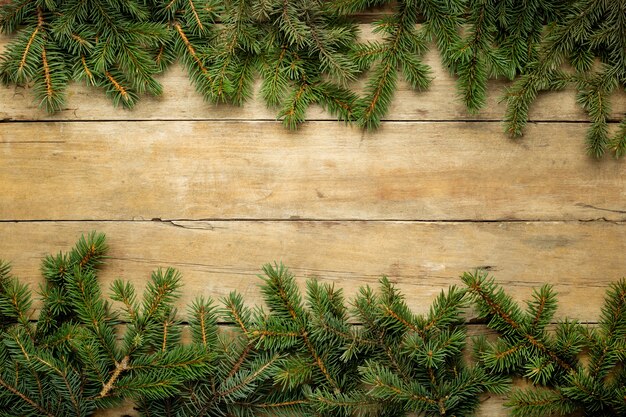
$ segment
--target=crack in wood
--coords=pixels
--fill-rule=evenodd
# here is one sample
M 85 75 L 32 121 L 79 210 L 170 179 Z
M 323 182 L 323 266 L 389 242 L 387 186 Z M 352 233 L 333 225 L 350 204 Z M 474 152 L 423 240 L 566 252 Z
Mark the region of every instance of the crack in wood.
M 609 212 L 622 214 L 626 214 L 626 210 L 616 209 L 612 209 L 595 206 L 590 204 L 582 203 L 577 203 L 575 204 L 577 207 L 588 208 L 601 211 Z M 606 219 L 603 217 L 601 217 L 601 219 Z

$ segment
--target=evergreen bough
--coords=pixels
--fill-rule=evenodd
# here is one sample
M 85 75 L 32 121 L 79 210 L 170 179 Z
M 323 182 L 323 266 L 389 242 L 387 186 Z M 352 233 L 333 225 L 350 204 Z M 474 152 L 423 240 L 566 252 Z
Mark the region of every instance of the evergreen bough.
M 155 77 L 179 59 L 197 89 L 209 102 L 241 105 L 253 95 L 255 78 L 261 78 L 260 95 L 269 107 L 278 108 L 278 117 L 291 129 L 306 119 L 306 110 L 317 103 L 339 119 L 370 129 L 378 127 L 388 112 L 401 75 L 414 90 L 427 89 L 431 78 L 429 67 L 421 61 L 424 51 L 434 42 L 444 65 L 457 78 L 460 99 L 470 112 L 478 112 L 486 104 L 487 80 L 498 76 L 516 80 L 507 91 L 506 131 L 514 137 L 522 134 L 531 105 L 541 91 L 562 89 L 568 85 L 576 86 L 578 102 L 590 117 L 591 125 L 587 135 L 589 153 L 600 158 L 609 148 L 618 157 L 626 153 L 626 117 L 613 135 L 609 131 L 611 93 L 626 87 L 626 0 L 398 0 L 145 0 L 14 0 L 0 9 L 0 29 L 6 33 L 17 33 L 0 58 L 0 78 L 7 84 L 32 84 L 35 97 L 44 109 L 53 112 L 64 109 L 66 88 L 71 79 L 102 88 L 115 104 L 131 108 L 142 94 L 160 95 L 163 89 Z M 355 15 L 375 5 L 390 10 L 371 26 L 380 40 L 359 43 Z M 359 76 L 367 79 L 364 92 L 358 94 L 352 87 Z
M 587 133 L 588 152 L 595 157 L 600 157 L 610 148 L 618 157 L 626 154 L 626 117 L 622 120 L 617 132 L 611 139 L 609 135 L 608 122 L 611 110 L 610 97 L 613 92 L 619 89 L 626 90 L 626 0 L 579 0 L 569 5 L 570 11 L 561 19 L 548 26 L 547 32 L 541 41 L 538 53 L 527 62 L 527 69 L 508 91 L 507 96 L 508 106 L 505 120 L 508 132 L 514 136 L 520 136 L 527 120 L 529 107 L 541 90 L 559 90 L 570 84 L 575 85 L 578 92 L 577 101 L 590 117 L 591 126 Z M 575 71 L 569 72 L 563 69 L 563 64 L 569 64 Z
M 610 416 L 626 416 L 626 279 L 613 283 L 607 293 L 598 325 L 592 327 L 568 320 L 556 323 L 553 329 L 549 328 L 557 308 L 556 294 L 550 285 L 545 285 L 534 291 L 524 310 L 516 303 L 486 273 L 478 272 L 473 274 L 465 273 L 462 278 L 477 308 L 480 317 L 488 321 L 488 326 L 498 332 L 499 337 L 496 342 L 488 344 L 482 355 L 483 362 L 494 371 L 526 378 L 533 386 L 527 389 L 513 391 L 507 404 L 512 410 L 512 416 L 537 417 L 559 415 Z
M 490 372 L 479 359 L 469 365 L 463 355 L 468 340 L 463 313 L 466 303 L 465 291 L 454 287 L 440 293 L 432 305 L 428 314 L 416 316 L 410 309 L 403 297 L 387 278 L 382 277 L 378 293 L 368 287 L 362 288 L 353 303 L 354 318 L 362 325 L 353 330 L 352 334 L 341 337 L 345 346 L 343 356 L 349 358 L 366 358 L 358 370 L 364 387 L 347 396 L 333 393 L 322 394 L 324 408 L 319 409 L 321 416 L 334 411 L 338 415 L 348 417 L 354 415 L 387 416 L 407 416 L 416 414 L 420 416 L 472 416 L 477 411 L 482 394 L 491 393 L 502 394 L 508 391 L 509 381 L 506 376 Z M 475 345 L 477 355 L 483 345 L 479 343 Z M 342 336 L 341 328 L 336 330 Z
M 65 105 L 65 91 L 70 80 L 82 81 L 89 85 L 103 88 L 114 104 L 132 108 L 141 93 L 160 94 L 162 89 L 154 77 L 158 69 L 152 53 L 167 35 L 166 28 L 152 20 L 151 10 L 144 3 L 132 0 L 44 1 L 18 0 L 3 6 L 0 12 L 0 27 L 4 33 L 18 32 L 16 37 L 5 50 L 0 65 L 0 77 L 3 82 L 21 85 L 32 83 L 35 96 L 41 106 L 50 112 L 60 111 Z
M 117 333 L 122 323 L 121 317 L 103 296 L 97 280 L 97 267 L 102 263 L 107 248 L 102 234 L 93 233 L 80 239 L 73 251 L 45 257 L 41 270 L 46 281 L 40 289 L 42 305 L 38 320 L 32 321 L 32 294 L 29 288 L 10 275 L 10 267 L 5 263 L 0 264 L 0 364 L 0 414 L 8 416 L 90 416 L 95 410 L 116 405 L 123 399 L 162 398 L 177 392 L 184 381 L 205 375 L 208 369 L 207 353 L 190 346 L 181 346 L 174 349 L 160 349 L 161 343 L 166 344 L 168 329 L 176 335 L 174 302 L 180 285 L 180 275 L 172 269 L 154 271 L 141 300 L 137 300 L 133 286 L 117 280 L 112 289 L 112 299 L 124 302 L 128 314 L 122 343 L 117 342 Z
M 615 283 L 609 288 L 598 326 L 586 326 L 574 321 L 553 322 L 557 297 L 549 285 L 539 288 L 523 310 L 484 272 L 466 273 L 462 278 L 467 288 L 451 287 L 438 295 L 425 315 L 414 314 L 400 292 L 383 276 L 376 291 L 366 285 L 348 302 L 335 286 L 308 279 L 304 296 L 293 275 L 281 263 L 263 267 L 261 292 L 266 306 L 249 309 L 236 291 L 216 303 L 198 296 L 182 318 L 175 308 L 181 284 L 180 274 L 172 268 L 155 270 L 141 297 L 130 283 L 117 279 L 105 297 L 96 278 L 108 251 L 103 234 L 94 233 L 81 237 L 72 251 L 43 259 L 39 314 L 35 317 L 31 290 L 12 275 L 6 262 L 0 265 L 0 416 L 91 416 L 96 410 L 114 407 L 129 399 L 143 416 L 406 416 L 474 416 L 485 393 L 508 394 L 511 377 L 524 377 L 532 387 L 512 390 L 507 401 L 513 416 L 585 415 L 590 416 L 626 415 L 626 279 Z M 468 353 L 467 312 L 470 302 L 498 335 L 497 339 L 480 337 L 471 340 L 472 354 Z

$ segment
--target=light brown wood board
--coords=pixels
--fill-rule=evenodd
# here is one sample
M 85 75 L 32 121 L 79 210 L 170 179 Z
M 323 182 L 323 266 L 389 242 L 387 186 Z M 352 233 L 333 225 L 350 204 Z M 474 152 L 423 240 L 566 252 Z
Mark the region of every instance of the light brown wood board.
M 352 297 L 362 285 L 376 286 L 381 275 L 387 275 L 405 295 L 410 307 L 417 313 L 425 313 L 436 294 L 451 285 L 462 285 L 459 277 L 463 272 L 483 268 L 489 270 L 518 302 L 529 297 L 533 288 L 550 282 L 559 294 L 559 308 L 556 318 L 570 317 L 593 323 L 599 315 L 604 294 L 610 283 L 626 276 L 626 222 L 489 222 L 261 221 L 85 222 L 47 222 L 0 223 L 0 255 L 14 265 L 14 273 L 35 288 L 40 281 L 39 265 L 43 255 L 69 249 L 81 234 L 96 229 L 109 235 L 110 258 L 100 277 L 105 289 L 118 277 L 131 281 L 141 290 L 155 268 L 172 266 L 182 271 L 184 287 L 180 304 L 181 312 L 198 295 L 220 298 L 235 290 L 240 292 L 250 305 L 261 305 L 258 275 L 263 264 L 275 261 L 289 266 L 303 286 L 305 278 L 318 278 L 344 289 L 346 296 Z
M 499 135 L 500 127 L 493 123 L 389 123 L 373 134 L 331 122 L 309 122 L 297 132 L 287 132 L 276 122 L 179 122 L 0 123 L 0 196 L 0 219 L 9 220 L 257 219 L 404 220 L 626 220 L 626 180 L 624 162 L 608 158 L 599 162 L 586 156 L 582 138 L 587 127 L 580 124 L 541 123 L 529 127 L 526 139 L 514 142 Z

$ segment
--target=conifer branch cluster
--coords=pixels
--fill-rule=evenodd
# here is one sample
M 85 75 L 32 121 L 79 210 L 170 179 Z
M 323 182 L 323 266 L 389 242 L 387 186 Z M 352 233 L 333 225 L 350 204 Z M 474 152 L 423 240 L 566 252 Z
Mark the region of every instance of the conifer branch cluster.
M 548 285 L 536 290 L 524 309 L 515 303 L 495 282 L 480 271 L 463 275 L 464 288 L 452 287 L 440 293 L 425 315 L 414 314 L 400 293 L 387 278 L 382 278 L 377 289 L 364 286 L 352 300 L 346 300 L 341 289 L 311 279 L 302 293 L 293 276 L 282 264 L 264 266 L 261 289 L 266 307 L 249 308 L 235 291 L 217 302 L 199 296 L 181 316 L 175 306 L 181 287 L 181 275 L 174 269 L 157 269 L 141 294 L 137 294 L 133 285 L 118 278 L 104 295 L 96 277 L 107 253 L 104 235 L 95 232 L 81 238 L 70 252 L 44 258 L 41 269 L 45 280 L 39 291 L 41 307 L 36 318 L 33 309 L 32 290 L 11 275 L 9 264 L 0 262 L 0 415 L 41 416 L 90 416 L 96 410 L 117 406 L 122 400 L 131 400 L 143 416 L 409 416 L 473 416 L 487 392 L 506 396 L 513 416 L 587 415 L 614 416 L 626 414 L 626 280 L 619 281 L 609 288 L 598 326 L 585 326 L 572 320 L 553 324 L 557 296 Z M 468 338 L 465 322 L 470 305 L 499 335 L 496 339 Z M 510 390 L 511 377 L 526 378 L 531 388 Z
M 0 58 L 0 78 L 7 84 L 30 84 L 41 107 L 53 112 L 64 109 L 67 84 L 74 79 L 103 89 L 116 105 L 132 107 L 143 94 L 159 95 L 163 89 L 155 77 L 177 60 L 181 62 L 198 91 L 210 102 L 240 105 L 252 97 L 255 78 L 261 78 L 260 96 L 269 107 L 275 108 L 286 126 L 293 128 L 305 120 L 307 108 L 316 103 L 338 118 L 369 129 L 376 128 L 388 113 L 400 76 L 415 90 L 427 89 L 431 79 L 430 68 L 422 61 L 424 51 L 433 43 L 438 50 L 444 65 L 457 78 L 460 99 L 470 112 L 478 112 L 486 104 L 487 80 L 498 76 L 515 80 L 507 92 L 506 132 L 515 137 L 522 134 L 531 105 L 542 90 L 558 90 L 572 84 L 578 90 L 577 99 L 592 121 L 587 135 L 588 151 L 598 158 L 610 149 L 617 157 L 626 153 L 626 117 L 613 134 L 607 126 L 611 116 L 610 95 L 626 86 L 626 0 L 528 0 L 524 2 L 485 0 L 170 0 L 13 0 L 0 11 L 0 27 L 3 32 L 16 34 Z M 353 16 L 373 6 L 384 6 L 390 11 L 372 25 L 378 41 L 358 42 L 358 27 Z M 365 91 L 356 92 L 354 80 L 366 78 Z
M 488 321 L 488 326 L 499 333 L 497 342 L 487 343 L 481 357 L 490 369 L 506 374 L 515 375 L 526 378 L 531 384 L 531 388 L 514 390 L 509 397 L 508 405 L 515 417 L 530 416 L 573 415 L 596 416 L 621 416 L 626 414 L 626 278 L 614 283 L 607 292 L 598 325 L 593 327 L 569 320 L 558 322 L 550 329 L 551 322 L 557 307 L 556 293 L 548 284 L 535 291 L 524 309 L 517 304 L 485 273 L 465 273 L 461 279 L 466 284 L 469 297 L 477 308 L 480 317 Z

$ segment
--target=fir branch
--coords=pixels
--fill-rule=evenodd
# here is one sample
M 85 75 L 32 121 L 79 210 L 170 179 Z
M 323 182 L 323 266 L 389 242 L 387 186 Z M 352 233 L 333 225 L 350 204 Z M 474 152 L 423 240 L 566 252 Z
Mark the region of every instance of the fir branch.
M 261 288 L 266 297 L 266 301 L 276 314 L 291 320 L 296 325 L 299 330 L 297 334 L 312 357 L 313 362 L 333 389 L 339 392 L 341 389 L 335 378 L 331 374 L 325 361 L 318 351 L 318 346 L 311 340 L 307 324 L 310 319 L 309 315 L 303 308 L 301 301 L 301 297 L 295 285 L 294 277 L 282 264 L 273 266 L 268 264 L 263 269 L 266 275 L 265 281 L 266 285 Z M 293 333 L 282 334 L 285 336 L 292 337 Z
M 621 353 L 626 332 L 626 281 L 622 280 L 612 286 L 607 293 L 598 329 L 588 329 L 569 321 L 558 324 L 554 336 L 549 338 L 544 328 L 555 307 L 553 296 L 545 285 L 541 290 L 534 293 L 535 300 L 529 303 L 529 315 L 521 318 L 511 299 L 500 290 L 483 274 L 465 274 L 463 278 L 478 304 L 481 316 L 496 315 L 500 319 L 490 321 L 489 325 L 499 331 L 502 338 L 482 353 L 483 360 L 490 367 L 490 355 L 500 352 L 515 356 L 514 362 L 527 361 L 521 369 L 498 367 L 497 361 L 494 367 L 498 372 L 505 371 L 521 372 L 521 376 L 528 377 L 535 387 L 513 393 L 508 404 L 513 410 L 514 416 L 544 416 L 580 412 L 586 415 L 618 415 L 619 404 L 624 401 L 616 387 L 614 380 L 623 380 L 625 356 Z M 528 345 L 529 335 L 535 340 L 545 340 L 543 355 L 538 355 L 524 349 L 524 345 Z M 536 320 L 538 311 L 552 310 L 542 319 Z M 589 356 L 584 365 L 578 359 L 583 351 Z M 514 315 L 519 318 L 508 320 L 503 317 Z M 530 335 L 529 328 L 534 334 Z
M 354 122 L 367 129 L 376 129 L 389 111 L 401 75 L 415 91 L 427 88 L 431 79 L 430 68 L 420 60 L 430 40 L 435 41 L 445 67 L 456 77 L 460 95 L 469 112 L 479 111 L 486 103 L 489 79 L 502 76 L 517 79 L 506 91 L 505 130 L 512 136 L 522 136 L 531 106 L 543 90 L 559 90 L 572 84 L 578 89 L 577 99 L 592 121 L 587 134 L 588 152 L 598 158 L 609 150 L 619 157 L 626 152 L 626 129 L 623 120 L 614 138 L 609 136 L 611 92 L 626 85 L 626 19 L 623 12 L 624 0 L 527 0 L 522 8 L 516 2 L 487 0 L 426 0 L 422 1 L 350 0 L 305 2 L 300 0 L 177 0 L 142 3 L 132 0 L 117 2 L 75 0 L 67 2 L 11 0 L 0 12 L 0 28 L 6 33 L 16 33 L 0 59 L 0 78 L 8 84 L 33 84 L 32 90 L 41 107 L 52 113 L 65 108 L 65 89 L 71 80 L 85 80 L 89 85 L 102 88 L 115 105 L 132 108 L 143 94 L 161 95 L 163 89 L 154 77 L 178 58 L 183 63 L 193 84 L 207 101 L 242 105 L 253 96 L 253 82 L 257 73 L 262 80 L 260 95 L 269 107 L 278 107 L 285 126 L 293 129 L 305 120 L 308 106 L 316 104 L 340 120 Z M 350 19 L 371 6 L 388 6 L 395 12 L 373 24 L 374 32 L 381 35 L 381 40 L 357 43 L 357 27 Z M 363 96 L 356 95 L 354 81 L 362 72 L 368 78 Z
M 315 363 L 331 386 L 335 389 L 336 393 L 342 391 L 338 384 L 335 380 L 331 375 L 323 360 L 317 352 L 315 347 L 311 342 L 306 332 L 303 332 L 301 335 L 315 362 Z
M 521 134 L 527 118 L 530 105 L 541 90 L 561 89 L 570 82 L 576 82 L 578 91 L 577 100 L 590 117 L 592 123 L 587 133 L 588 152 L 597 158 L 601 157 L 609 147 L 607 121 L 610 110 L 609 95 L 618 84 L 624 85 L 626 62 L 626 54 L 620 46 L 624 44 L 623 39 L 626 35 L 626 29 L 622 23 L 624 13 L 617 10 L 625 3 L 620 0 L 609 6 L 602 1 L 590 0 L 578 0 L 573 3 L 562 16 L 558 17 L 542 40 L 541 52 L 530 58 L 525 71 L 519 79 L 507 93 L 508 103 L 505 121 L 507 131 L 516 137 Z M 559 74 L 559 68 L 566 62 L 571 62 L 577 73 L 570 77 Z M 592 62 L 597 57 L 602 63 L 603 69 L 597 74 L 593 73 Z
M 209 82 L 212 82 L 212 77 L 208 69 L 200 58 L 194 46 L 189 39 L 187 35 L 183 30 L 182 26 L 178 23 L 175 23 L 174 26 L 180 39 L 181 39 L 186 50 L 188 54 L 196 65 L 197 68 L 200 72 L 201 76 Z M 197 82 L 200 83 L 200 81 Z M 198 85 L 201 86 L 201 84 Z
M 246 323 L 244 323 L 248 321 L 248 318 L 243 316 L 242 312 L 239 311 L 243 309 L 243 303 L 241 298 L 239 294 L 235 293 L 231 293 L 224 301 L 225 308 L 231 317 L 233 317 L 235 322 L 242 331 L 243 331 L 244 335 L 249 336 L 250 332 Z
M 387 113 L 397 84 L 397 71 L 402 68 L 406 79 L 410 82 L 413 88 L 418 89 L 426 88 L 430 81 L 430 73 L 428 68 L 419 61 L 419 57 L 426 49 L 424 37 L 416 33 L 417 11 L 413 5 L 406 1 L 402 1 L 397 4 L 394 15 L 377 23 L 374 31 L 384 33 L 383 48 L 379 48 L 373 43 L 368 52 L 362 51 L 357 53 L 357 57 L 362 60 L 367 56 L 375 56 L 379 63 L 372 72 L 367 84 L 366 96 L 361 99 L 358 111 L 358 121 L 359 125 L 368 129 L 376 129 L 380 124 L 381 118 Z M 371 59 L 365 59 L 364 63 L 368 63 Z
M 568 414 L 575 411 L 568 399 L 559 394 L 549 390 L 529 390 L 525 391 L 517 390 L 512 393 L 510 400 L 505 404 L 512 408 L 512 415 L 516 417 L 540 417 L 553 414 L 558 411 L 564 411 Z
M 296 405 L 303 405 L 308 403 L 308 401 L 306 400 L 292 400 L 290 401 L 286 401 L 275 403 L 266 403 L 254 404 L 254 407 L 262 409 L 273 409 L 277 408 L 290 407 Z
M 14 321 L 20 325 L 32 339 L 34 336 L 30 323 L 30 316 L 28 313 L 32 305 L 32 301 L 29 288 L 24 284 L 20 283 L 17 279 L 9 276 L 10 268 L 9 264 L 3 264 L 0 260 L 0 319 L 4 325 Z
M 215 396 L 222 397 L 226 397 L 241 389 L 246 386 L 250 384 L 254 381 L 277 362 L 280 358 L 280 355 L 275 355 L 260 367 L 247 375 L 239 381 L 229 386 L 224 390 L 217 392 Z M 230 379 L 235 381 L 235 378 L 231 377 Z
M 125 106 L 132 106 L 134 103 L 134 99 L 131 95 L 128 89 L 121 84 L 109 71 L 105 71 L 105 77 L 109 82 L 113 89 L 113 97 L 119 97 L 119 99 L 114 98 L 114 102 L 117 106 L 120 102 Z
M 609 142 L 607 121 L 610 113 L 609 97 L 616 85 L 612 79 L 602 74 L 600 74 L 590 79 L 582 77 L 578 83 L 578 87 L 579 91 L 577 100 L 583 108 L 589 115 L 592 123 L 590 128 L 587 133 L 588 151 L 591 155 L 597 158 L 601 157 L 605 152 Z
M 278 56 L 271 63 L 271 68 L 266 64 L 263 71 L 261 94 L 269 106 L 276 106 L 282 101 L 282 97 L 287 89 L 288 87 L 288 81 L 285 75 L 284 65 L 285 63 L 288 50 L 286 44 L 279 49 Z
M 255 414 L 364 416 L 381 414 L 403 416 L 411 412 L 435 416 L 475 414 L 482 393 L 506 394 L 510 375 L 526 378 L 532 386 L 511 393 L 507 402 L 514 416 L 545 416 L 554 414 L 621 415 L 625 409 L 623 383 L 626 379 L 626 278 L 613 284 L 607 292 L 597 327 L 585 327 L 571 320 L 556 324 L 554 331 L 546 330 L 556 310 L 556 295 L 548 285 L 534 291 L 525 311 L 484 273 L 464 274 L 465 291 L 453 287 L 439 294 L 425 315 L 413 314 L 400 292 L 384 277 L 378 292 L 365 286 L 350 304 L 362 327 L 353 328 L 341 289 L 309 279 L 304 298 L 291 273 L 282 265 L 265 265 L 262 290 L 269 311 L 245 309 L 241 295 L 232 292 L 217 311 L 209 300 L 196 299 L 188 309 L 191 341 L 184 345 L 180 333 L 181 324 L 175 308 L 181 276 L 173 269 L 155 271 L 139 302 L 132 286 L 118 279 L 112 286 L 113 300 L 120 302 L 128 320 L 122 344 L 115 341 L 115 331 L 121 323 L 103 295 L 97 282 L 98 268 L 105 256 L 105 236 L 94 233 L 80 239 L 71 252 L 46 257 L 42 269 L 48 286 L 65 292 L 70 307 L 59 315 L 54 308 L 49 287 L 43 295 L 56 324 L 28 333 L 29 323 L 15 318 L 29 307 L 30 290 L 11 276 L 8 265 L 0 261 L 0 310 L 4 327 L 0 328 L 0 359 L 5 364 L 0 373 L 0 413 L 26 415 L 88 415 L 98 408 L 107 408 L 126 398 L 136 401 L 139 411 L 152 416 L 251 415 Z M 492 343 L 481 337 L 474 342 L 474 358 L 469 362 L 463 353 L 467 339 L 463 312 L 469 297 L 474 301 L 479 313 L 499 335 Z M 237 324 L 240 330 L 234 333 L 217 328 L 218 311 L 224 319 Z
M 618 159 L 626 154 L 626 117 L 622 119 L 619 125 L 616 133 L 611 142 L 610 147 L 613 152 Z
M 485 316 L 496 318 L 501 321 L 512 331 L 543 353 L 565 371 L 573 371 L 574 369 L 570 363 L 562 358 L 548 346 L 531 333 L 526 331 L 524 325 L 514 317 L 515 313 L 515 309 L 512 310 L 506 305 L 511 303 L 507 297 L 495 295 L 491 288 L 493 285 L 493 280 L 488 280 L 487 274 L 482 272 L 477 272 L 473 274 L 466 273 L 462 276 L 462 280 L 467 284 L 468 290 L 476 299 L 482 305 Z
M 227 378 L 231 378 L 232 377 L 238 372 L 248 356 L 252 350 L 252 346 L 251 344 L 247 344 L 237 360 L 230 371 L 227 376 Z
M 42 415 L 49 417 L 55 417 L 55 415 L 49 412 L 38 404 L 33 400 L 5 381 L 0 377 L 0 385 L 7 390 L 18 397 L 25 402 Z
M 21 60 L 18 66 L 18 72 L 17 79 L 24 79 L 19 75 L 23 72 L 26 65 L 27 58 L 35 40 L 39 33 L 42 31 L 44 23 L 43 17 L 43 13 L 41 8 L 37 8 L 37 17 L 38 21 L 37 24 L 29 38 L 24 49 Z
M 266 330 L 255 330 L 250 333 L 254 337 L 262 339 L 265 337 L 298 337 L 302 335 L 300 332 L 286 332 Z

